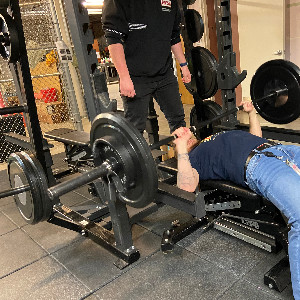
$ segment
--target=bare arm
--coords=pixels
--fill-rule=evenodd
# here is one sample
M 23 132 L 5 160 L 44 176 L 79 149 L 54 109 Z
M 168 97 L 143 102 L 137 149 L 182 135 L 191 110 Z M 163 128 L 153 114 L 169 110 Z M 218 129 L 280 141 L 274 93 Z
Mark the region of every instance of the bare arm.
M 174 132 L 178 137 L 174 142 L 176 145 L 178 164 L 177 185 L 179 188 L 189 192 L 194 192 L 199 182 L 199 175 L 197 171 L 192 167 L 189 159 L 187 143 L 188 140 L 191 135 L 189 128 L 179 128 Z
M 178 43 L 171 46 L 171 49 L 175 57 L 179 64 L 187 62 L 184 54 L 183 51 L 181 42 Z M 188 83 L 191 81 L 191 75 L 187 65 L 182 67 L 181 68 L 183 82 Z
M 124 48 L 122 44 L 118 43 L 114 44 L 112 44 L 108 46 L 110 55 L 118 73 L 120 80 L 120 91 L 121 95 L 130 97 L 134 97 L 136 93 L 135 92 L 134 86 L 131 79 L 127 65 L 125 57 Z
M 252 103 L 253 102 L 242 102 L 243 106 L 243 110 L 248 113 L 249 119 L 249 132 L 254 135 L 261 137 L 262 137 L 262 132 L 259 120 L 258 120 L 256 112 Z

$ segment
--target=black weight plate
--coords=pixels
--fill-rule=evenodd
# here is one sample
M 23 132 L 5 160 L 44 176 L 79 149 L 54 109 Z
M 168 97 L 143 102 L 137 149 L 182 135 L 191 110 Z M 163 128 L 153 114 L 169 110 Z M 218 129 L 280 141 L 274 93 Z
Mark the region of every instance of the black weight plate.
M 144 207 L 153 201 L 158 187 L 158 181 L 156 169 L 156 165 L 154 161 L 149 147 L 139 131 L 123 117 L 115 113 L 104 113 L 97 116 L 93 122 L 90 135 L 90 141 L 93 149 L 94 161 L 96 166 L 101 165 L 104 161 L 117 162 L 113 169 L 120 179 L 125 190 L 117 193 L 119 199 L 129 205 L 137 208 Z
M 196 10 L 192 9 L 188 9 L 185 13 L 185 20 L 187 29 L 187 33 L 190 40 L 194 43 L 200 41 L 204 33 L 204 25 L 203 20 L 200 14 Z
M 197 112 L 195 105 L 192 109 L 190 115 L 190 125 L 196 127 L 197 136 L 201 139 L 203 139 L 211 135 L 216 131 L 214 128 L 215 126 L 220 124 L 221 120 L 216 121 L 210 124 L 205 127 L 200 127 L 198 123 L 209 120 L 221 114 L 222 113 L 222 109 L 220 105 L 219 106 L 216 102 L 209 100 L 204 100 L 206 101 L 202 101 L 202 105 L 198 108 L 202 110 L 201 111 L 199 115 Z
M 1 0 L 0 3 L 0 9 L 7 9 L 8 7 L 9 5 L 10 7 L 11 1 L 12 0 Z
M 217 62 L 214 56 L 208 49 L 199 46 L 193 48 L 191 52 L 192 55 L 193 73 L 197 88 L 197 92 L 201 99 L 206 99 L 214 96 L 218 89 L 217 78 Z
M 300 114 L 300 68 L 293 63 L 282 59 L 272 60 L 265 63 L 258 68 L 252 79 L 250 87 L 250 92 L 252 100 L 257 111 L 264 119 L 272 123 L 279 124 L 284 124 L 289 123 L 297 119 Z M 266 99 L 256 102 L 257 100 L 267 96 L 278 90 L 282 90 L 283 89 L 287 89 L 287 93 L 284 93 L 278 96 L 268 97 Z
M 17 62 L 19 58 L 19 42 L 18 33 L 15 25 L 15 21 L 13 19 L 9 14 L 5 13 L 1 14 L 0 15 L 0 54 L 3 58 L 3 59 L 7 60 L 12 63 Z
M 46 197 L 47 181 L 40 164 L 35 157 L 24 152 L 20 152 L 11 154 L 8 159 L 8 172 L 10 184 L 12 188 L 29 185 L 30 186 L 30 190 L 14 196 L 15 202 L 23 218 L 30 224 L 35 224 L 41 221 L 49 218 L 52 208 L 50 209 L 51 204 L 49 205 L 50 200 Z
M 38 159 L 32 154 L 28 154 L 28 153 L 23 151 L 21 153 L 24 157 L 30 164 L 35 174 L 35 177 L 37 181 L 38 185 L 38 190 L 40 193 L 40 197 L 42 204 L 43 216 L 41 220 L 41 221 L 48 220 L 52 213 L 53 209 L 53 205 L 47 194 L 48 185 L 47 183 L 47 179 L 45 175 L 44 171 Z

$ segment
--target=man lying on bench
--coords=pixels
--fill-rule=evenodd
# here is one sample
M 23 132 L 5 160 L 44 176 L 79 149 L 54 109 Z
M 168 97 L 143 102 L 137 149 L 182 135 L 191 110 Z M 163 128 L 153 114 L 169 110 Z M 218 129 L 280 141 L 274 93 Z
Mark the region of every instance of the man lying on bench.
M 177 183 L 178 187 L 189 192 L 193 192 L 199 184 L 199 180 L 228 180 L 243 186 L 247 186 L 256 193 L 261 195 L 270 201 L 287 217 L 291 227 L 288 237 L 289 241 L 289 256 L 291 276 L 294 298 L 300 300 L 300 168 L 300 146 L 278 144 L 263 138 L 261 128 L 252 103 L 243 103 L 244 110 L 249 114 L 250 133 L 244 131 L 236 130 L 221 132 L 206 138 L 200 142 L 194 138 L 190 130 L 182 127 L 173 132 L 179 137 L 174 141 L 178 157 L 178 168 Z

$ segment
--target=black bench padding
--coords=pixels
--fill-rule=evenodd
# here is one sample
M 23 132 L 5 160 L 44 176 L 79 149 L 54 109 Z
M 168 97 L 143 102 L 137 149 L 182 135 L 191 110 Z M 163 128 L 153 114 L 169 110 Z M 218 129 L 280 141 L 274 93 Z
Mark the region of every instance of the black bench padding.
M 61 142 L 65 144 L 83 146 L 88 146 L 90 141 L 90 134 L 86 132 L 82 131 L 79 131 L 68 128 L 62 128 L 58 129 L 55 129 L 51 131 L 44 134 L 45 137 L 48 138 Z
M 237 196 L 240 196 L 246 199 L 253 200 L 258 200 L 262 197 L 251 190 L 245 187 L 237 185 L 229 181 L 215 180 L 206 180 L 204 181 L 200 181 L 200 188 L 201 190 L 210 189 L 216 189 L 224 191 Z

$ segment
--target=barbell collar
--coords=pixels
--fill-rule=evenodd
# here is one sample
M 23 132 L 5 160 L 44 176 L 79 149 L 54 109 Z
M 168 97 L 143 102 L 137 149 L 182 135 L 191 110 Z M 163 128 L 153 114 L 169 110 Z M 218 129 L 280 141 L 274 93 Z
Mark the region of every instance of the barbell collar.
M 3 190 L 0 194 L 0 199 L 5 198 L 7 197 L 16 195 L 27 191 L 30 191 L 31 189 L 30 185 L 24 185 L 26 186 L 22 186 L 14 188 L 4 191 Z
M 105 162 L 98 167 L 97 167 L 80 175 L 77 177 L 58 184 L 52 187 L 48 188 L 47 193 L 49 198 L 52 200 L 56 199 L 61 196 L 76 189 L 78 187 L 82 186 L 91 182 L 103 176 L 108 175 L 112 168 L 111 164 L 109 162 Z

